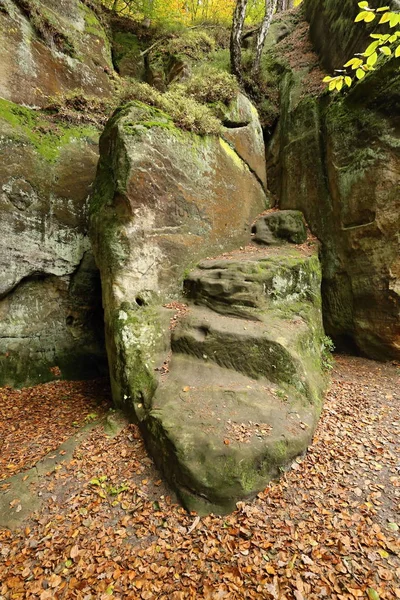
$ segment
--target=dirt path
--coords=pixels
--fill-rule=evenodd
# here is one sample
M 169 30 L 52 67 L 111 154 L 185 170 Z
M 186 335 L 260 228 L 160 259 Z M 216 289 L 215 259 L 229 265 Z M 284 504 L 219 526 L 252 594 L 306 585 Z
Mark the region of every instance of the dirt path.
M 22 598 L 59 599 L 200 599 L 225 600 L 251 598 L 311 600 L 321 598 L 344 600 L 357 598 L 388 599 L 400 598 L 400 549 L 398 527 L 400 523 L 400 369 L 394 365 L 384 365 L 358 358 L 338 357 L 333 376 L 333 382 L 313 444 L 304 458 L 297 461 L 278 483 L 272 484 L 251 503 L 240 503 L 236 512 L 226 517 L 196 518 L 175 505 L 146 454 L 139 432 L 135 426 L 123 424 L 109 436 L 101 425 L 93 429 L 76 448 L 73 455 L 40 477 L 31 491 L 43 500 L 40 510 L 15 531 L 0 530 L 0 599 Z M 34 420 L 36 402 L 28 407 Z M 14 508 L 21 499 L 13 497 Z M 15 423 L 20 415 L 15 410 Z

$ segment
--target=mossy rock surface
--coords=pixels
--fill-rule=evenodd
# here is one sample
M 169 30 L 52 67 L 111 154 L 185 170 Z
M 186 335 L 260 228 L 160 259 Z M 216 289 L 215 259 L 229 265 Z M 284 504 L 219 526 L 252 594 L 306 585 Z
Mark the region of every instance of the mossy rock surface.
M 317 256 L 312 252 L 307 255 L 293 248 L 280 256 L 275 248 L 261 256 L 255 252 L 235 253 L 235 257 L 204 261 L 185 280 L 189 299 L 189 308 L 172 333 L 171 345 L 172 355 L 166 375 L 161 377 L 155 394 L 140 417 L 140 424 L 151 452 L 187 508 L 202 513 L 225 513 L 233 510 L 238 500 L 254 496 L 260 490 L 298 455 L 305 451 L 310 441 L 319 416 L 326 382 L 322 366 L 323 335 L 320 294 L 320 268 Z M 221 295 L 227 314 L 221 309 Z
M 400 359 L 399 237 L 400 221 L 399 198 L 400 172 L 397 109 L 400 99 L 400 80 L 397 61 L 393 59 L 381 59 L 375 70 L 361 82 L 355 84 L 344 94 L 315 96 L 302 85 L 305 74 L 287 65 L 280 79 L 280 102 L 281 116 L 268 148 L 271 168 L 268 173 L 269 184 L 278 199 L 280 209 L 296 209 L 302 211 L 313 234 L 321 241 L 322 283 L 325 328 L 340 347 L 346 340 L 361 353 L 379 360 Z M 345 36 L 350 40 L 356 26 L 348 16 L 359 9 L 353 2 L 348 15 L 349 3 L 340 4 L 325 0 L 320 2 L 304 2 L 310 20 L 311 36 L 321 19 L 328 15 L 332 27 L 343 19 Z M 325 35 L 329 27 L 322 30 L 321 46 L 316 43 L 316 49 L 325 57 L 324 51 L 334 62 L 343 49 L 336 35 Z
M 196 135 L 178 129 L 166 113 L 139 102 L 132 102 L 118 110 L 110 120 L 100 141 L 101 157 L 91 202 L 91 225 L 93 246 L 102 277 L 103 295 L 107 325 L 106 330 L 111 373 L 123 373 L 127 368 L 132 375 L 115 376 L 114 395 L 116 402 L 123 404 L 125 396 L 134 404 L 148 396 L 148 382 L 141 389 L 143 369 L 132 368 L 136 359 L 126 360 L 124 346 L 115 344 L 115 328 L 123 305 L 135 311 L 135 319 L 143 313 L 147 340 L 158 337 L 159 324 L 156 319 L 147 319 L 145 311 L 180 293 L 184 272 L 208 254 L 232 249 L 249 241 L 251 222 L 268 202 L 262 185 L 236 151 L 222 138 Z M 139 346 L 137 360 L 152 362 L 153 350 L 144 350 Z M 132 324 L 132 331 L 137 332 L 137 326 Z M 138 385 L 134 382 L 137 371 Z
M 39 112 L 0 99 L 0 206 L 2 217 L 0 223 L 1 240 L 0 257 L 0 385 L 29 385 L 53 379 L 52 367 L 59 367 L 64 378 L 94 377 L 106 373 L 100 281 L 87 234 L 87 218 L 86 203 L 95 175 L 98 156 L 98 131 L 93 127 L 68 125 L 62 122 L 51 121 Z

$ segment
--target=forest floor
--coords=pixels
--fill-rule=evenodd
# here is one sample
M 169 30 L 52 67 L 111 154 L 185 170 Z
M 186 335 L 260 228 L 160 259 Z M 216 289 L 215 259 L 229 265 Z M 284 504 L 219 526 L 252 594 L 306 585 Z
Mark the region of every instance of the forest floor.
M 0 501 L 14 528 L 0 528 L 0 600 L 30 598 L 59 599 L 228 600 L 251 598 L 310 600 L 322 598 L 343 600 L 400 598 L 400 385 L 399 365 L 381 364 L 359 358 L 339 356 L 332 374 L 332 383 L 312 446 L 305 456 L 295 461 L 279 482 L 272 483 L 253 502 L 239 503 L 236 512 L 226 517 L 189 515 L 175 503 L 146 453 L 138 428 L 111 411 L 109 393 L 104 382 L 80 383 L 57 382 L 19 391 L 0 389 L 0 480 Z

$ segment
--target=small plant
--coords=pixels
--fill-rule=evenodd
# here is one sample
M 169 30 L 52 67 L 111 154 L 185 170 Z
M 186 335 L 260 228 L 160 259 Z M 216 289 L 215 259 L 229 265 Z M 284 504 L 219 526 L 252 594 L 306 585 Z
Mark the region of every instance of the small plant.
M 98 493 L 100 497 L 104 499 L 108 496 L 117 496 L 121 493 L 129 489 L 128 483 L 124 483 L 115 486 L 107 482 L 108 476 L 101 476 L 91 479 L 89 483 L 91 486 L 99 488 Z
M 85 420 L 86 423 L 90 423 L 96 420 L 98 415 L 95 413 L 91 413 L 86 415 Z
M 334 365 L 332 354 L 335 350 L 335 346 L 333 340 L 328 336 L 323 336 L 321 346 L 322 353 L 321 351 L 322 357 L 322 366 L 324 370 L 331 370 Z
M 369 35 L 373 40 L 363 53 L 355 55 L 352 59 L 345 63 L 343 70 L 338 70 L 339 74 L 335 76 L 327 76 L 322 80 L 328 84 L 329 91 L 341 91 L 344 86 L 350 87 L 355 79 L 362 80 L 368 72 L 373 71 L 380 57 L 391 57 L 400 58 L 400 29 L 397 28 L 400 24 L 400 13 L 395 11 L 390 10 L 389 6 L 380 7 L 376 9 L 370 7 L 367 0 L 357 3 L 361 10 L 355 19 L 355 22 L 359 22 L 372 23 L 375 19 L 380 17 L 378 25 L 385 25 L 394 31 L 387 33 L 376 33 Z

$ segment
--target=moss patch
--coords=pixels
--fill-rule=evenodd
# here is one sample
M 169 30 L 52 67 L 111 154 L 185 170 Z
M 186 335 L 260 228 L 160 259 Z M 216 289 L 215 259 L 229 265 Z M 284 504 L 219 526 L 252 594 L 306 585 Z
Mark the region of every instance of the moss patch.
M 92 126 L 69 126 L 64 123 L 51 121 L 47 119 L 43 113 L 17 105 L 4 99 L 0 99 L 0 119 L 11 125 L 13 129 L 10 136 L 17 141 L 29 142 L 44 159 L 51 163 L 56 162 L 63 147 L 76 140 L 89 140 L 95 142 L 98 138 L 98 132 L 96 128 Z

